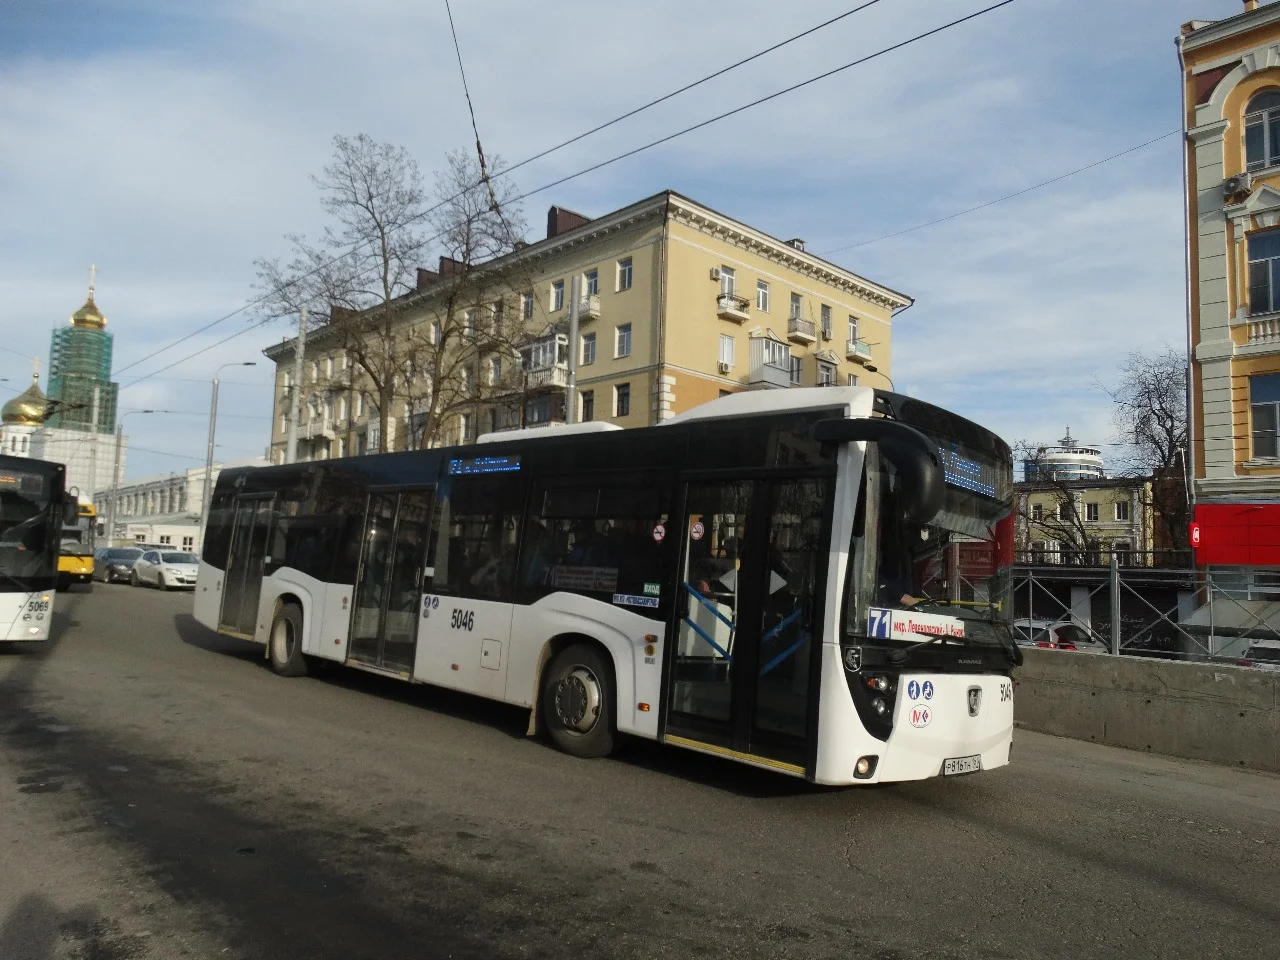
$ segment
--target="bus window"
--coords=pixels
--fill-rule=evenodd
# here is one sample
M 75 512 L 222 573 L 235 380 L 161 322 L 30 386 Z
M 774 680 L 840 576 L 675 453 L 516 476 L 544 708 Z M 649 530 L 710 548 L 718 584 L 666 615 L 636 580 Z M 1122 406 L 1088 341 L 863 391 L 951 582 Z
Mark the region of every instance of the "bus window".
M 455 477 L 439 489 L 440 534 L 434 558 L 431 591 L 438 594 L 474 599 L 510 601 L 516 567 L 522 506 L 522 482 L 518 473 Z

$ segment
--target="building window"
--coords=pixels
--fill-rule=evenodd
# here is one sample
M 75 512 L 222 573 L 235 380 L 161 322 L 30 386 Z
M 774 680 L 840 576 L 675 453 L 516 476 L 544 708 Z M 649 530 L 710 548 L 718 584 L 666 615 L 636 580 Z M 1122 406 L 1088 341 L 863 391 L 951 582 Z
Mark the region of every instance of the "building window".
M 1127 522 L 1130 518 L 1130 503 L 1127 501 L 1119 501 L 1114 504 L 1114 520 L 1122 522 Z
M 598 270 L 593 269 L 585 273 L 585 292 L 587 296 L 591 296 L 598 295 L 599 289 Z
M 721 335 L 719 339 L 719 361 L 722 365 L 726 365 L 732 367 L 735 361 L 735 340 L 733 336 L 729 335 Z
M 580 397 L 581 403 L 581 422 L 593 421 L 594 417 L 594 390 L 581 391 Z
M 354 416 L 358 419 L 364 415 L 365 397 L 364 392 L 362 390 L 356 394 Z
M 504 302 L 501 300 L 496 300 L 491 307 L 491 332 L 496 335 L 502 332 L 504 320 Z
M 551 298 L 551 311 L 554 312 L 562 309 L 564 305 L 564 280 L 558 280 L 552 283 Z
M 473 439 L 472 434 L 472 415 L 468 413 L 464 413 L 459 416 L 460 428 L 460 439 L 462 443 L 466 443 Z
M 588 365 L 594 363 L 596 359 L 596 333 L 590 333 L 582 335 L 581 365 Z
M 791 293 L 790 298 L 789 319 L 796 320 L 803 318 L 803 303 L 801 295 L 797 293 Z
M 1132 552 L 1132 546 L 1130 542 L 1126 540 L 1119 540 L 1112 543 L 1112 550 L 1118 565 L 1123 566 L 1131 565 L 1133 561 Z
M 1043 505 L 1039 503 L 1031 505 L 1031 519 L 1035 522 L 1041 522 L 1043 519 Z
M 828 340 L 832 339 L 832 309 L 830 305 L 824 304 L 820 306 L 821 335 L 824 340 Z
M 1099 503 L 1085 503 L 1085 518 L 1086 522 L 1097 522 L 1099 519 Z
M 633 267 L 632 258 L 626 258 L 617 262 L 617 287 L 618 291 L 623 291 L 628 290 L 632 287 L 633 275 Z
M 620 384 L 615 387 L 615 417 L 624 417 L 629 415 L 630 411 L 630 388 L 629 384 Z
M 1046 549 L 1047 545 L 1045 541 L 1035 541 L 1031 543 L 1031 561 L 1034 563 L 1044 563 L 1046 559 Z
M 1070 521 L 1072 512 L 1071 506 L 1068 502 L 1062 501 L 1057 506 L 1057 518 L 1059 522 L 1066 522 Z
M 331 378 L 333 373 L 333 360 L 331 357 L 324 360 L 324 375 L 326 379 Z
M 1245 142 L 1247 170 L 1258 170 L 1280 163 L 1280 91 L 1272 89 L 1263 92 L 1251 99 L 1246 109 L 1245 124 Z
M 793 385 L 801 385 L 803 373 L 803 358 L 799 356 L 791 356 L 789 365 L 790 383 Z
M 348 418 L 348 403 L 346 397 L 340 397 L 338 403 L 338 422 L 346 422 Z
M 337 445 L 337 455 L 339 458 L 347 456 L 347 444 L 345 438 L 338 438 Z
M 858 386 L 858 375 L 851 373 L 848 376 L 848 386 Z
M 1270 374 L 1249 377 L 1253 458 L 1274 458 L 1280 455 L 1277 439 L 1280 434 L 1280 374 Z
M 194 544 L 194 536 L 182 536 L 182 547 L 185 549 L 191 549 Z
M 497 357 L 490 358 L 490 384 L 495 386 L 500 384 L 502 379 L 502 368 L 501 359 Z
M 317 380 L 318 374 L 318 367 L 316 362 L 313 361 L 308 364 L 308 379 L 313 383 Z
M 534 295 L 531 293 L 526 293 L 522 295 L 522 315 L 525 320 L 532 319 L 534 315 Z
M 858 340 L 858 319 L 852 315 L 848 315 L 848 339 L 850 343 L 856 343 Z
M 469 336 L 473 336 L 476 332 L 475 328 L 474 311 L 470 309 L 464 310 L 464 333 Z
M 726 266 L 721 266 L 720 271 L 720 296 L 735 296 L 736 286 L 736 274 L 733 268 Z
M 757 295 L 756 306 L 759 311 L 764 312 L 769 312 L 769 298 L 770 294 L 769 285 L 766 281 L 758 280 L 757 285 Z
M 835 379 L 835 366 L 829 363 L 818 362 L 818 386 L 830 386 L 834 385 Z
M 159 543 L 166 546 L 171 545 L 171 535 L 159 535 Z
M 628 357 L 631 353 L 631 324 L 621 324 L 616 329 L 615 357 L 619 358 Z
M 1254 315 L 1280 311 L 1280 230 L 1272 230 L 1247 235 L 1249 270 L 1249 312 Z

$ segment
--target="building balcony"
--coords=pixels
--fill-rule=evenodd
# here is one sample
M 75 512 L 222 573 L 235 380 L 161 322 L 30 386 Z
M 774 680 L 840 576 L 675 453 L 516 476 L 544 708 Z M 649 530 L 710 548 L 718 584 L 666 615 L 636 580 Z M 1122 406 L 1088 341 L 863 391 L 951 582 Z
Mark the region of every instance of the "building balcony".
M 579 300 L 578 314 L 580 322 L 590 320 L 599 319 L 600 315 L 600 300 L 598 295 L 589 294 L 582 296 Z
M 324 439 L 332 441 L 336 438 L 335 424 L 333 420 L 325 418 L 310 421 L 299 425 L 298 438 L 302 440 Z
M 1247 344 L 1251 346 L 1256 345 L 1280 345 L 1280 318 L 1269 318 L 1249 321 L 1248 328 Z
M 717 315 L 722 319 L 741 324 L 746 322 L 749 318 L 749 301 L 744 298 L 729 294 L 721 294 L 717 299 Z
M 748 376 L 748 388 L 759 389 L 789 388 L 790 384 L 790 367 L 768 362 L 752 363 Z
M 561 389 L 567 387 L 568 381 L 568 364 L 558 363 L 546 366 L 533 368 L 525 371 L 525 385 L 527 390 Z
M 845 354 L 846 358 L 864 364 L 869 363 L 872 359 L 872 354 L 870 346 L 867 342 L 860 339 L 847 341 Z
M 800 318 L 790 318 L 788 322 L 788 339 L 793 342 L 809 345 L 815 343 L 817 338 L 815 324 L 811 321 Z

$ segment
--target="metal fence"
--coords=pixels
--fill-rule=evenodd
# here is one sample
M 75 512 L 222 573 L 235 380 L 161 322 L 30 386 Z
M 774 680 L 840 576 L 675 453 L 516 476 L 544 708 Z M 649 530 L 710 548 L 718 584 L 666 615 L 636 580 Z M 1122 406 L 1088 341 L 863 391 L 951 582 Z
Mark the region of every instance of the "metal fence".
M 1280 587 L 1260 586 L 1237 571 L 1196 569 L 1159 566 L 1122 566 L 1115 557 L 1107 567 L 1063 564 L 1023 564 L 1014 567 L 1014 619 L 1025 627 L 1073 622 L 1114 654 L 1218 662 L 1280 662 Z

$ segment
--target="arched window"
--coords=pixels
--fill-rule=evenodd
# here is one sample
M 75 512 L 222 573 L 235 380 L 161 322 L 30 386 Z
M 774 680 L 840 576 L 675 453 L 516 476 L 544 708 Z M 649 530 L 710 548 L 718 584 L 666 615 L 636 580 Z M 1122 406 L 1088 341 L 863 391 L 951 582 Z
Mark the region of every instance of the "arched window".
M 1245 142 L 1247 169 L 1253 171 L 1280 164 L 1280 89 L 1269 89 L 1256 95 L 1249 101 L 1245 116 Z

